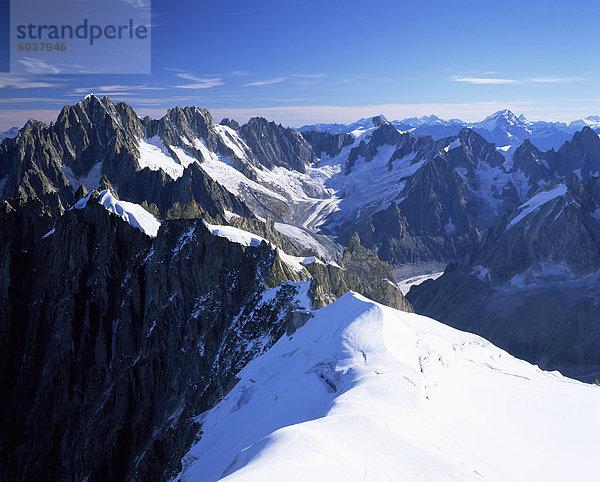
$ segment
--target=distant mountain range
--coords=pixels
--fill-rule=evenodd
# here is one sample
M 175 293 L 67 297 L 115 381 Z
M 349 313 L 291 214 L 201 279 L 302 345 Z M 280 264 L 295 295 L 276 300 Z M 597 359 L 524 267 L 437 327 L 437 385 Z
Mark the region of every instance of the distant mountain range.
M 595 130 L 600 128 L 600 116 L 590 116 L 583 119 L 574 121 L 568 124 L 561 122 L 531 121 L 527 120 L 524 115 L 517 116 L 509 110 L 505 109 L 492 114 L 480 122 L 468 123 L 458 119 L 444 120 L 434 115 L 390 121 L 399 130 L 407 131 L 420 135 L 428 135 L 436 139 L 456 135 L 462 128 L 467 127 L 482 135 L 485 139 L 499 146 L 517 146 L 526 139 L 530 140 L 536 147 L 542 150 L 557 149 L 576 132 L 587 126 Z M 303 132 L 314 129 L 335 134 L 348 133 L 358 133 L 371 123 L 369 117 L 350 124 L 319 124 L 302 126 L 299 130 Z M 378 115 L 381 119 L 386 120 L 383 115 Z
M 19 129 L 18 127 L 13 127 L 6 131 L 0 132 L 0 141 L 4 140 L 6 138 L 13 138 L 17 136 Z

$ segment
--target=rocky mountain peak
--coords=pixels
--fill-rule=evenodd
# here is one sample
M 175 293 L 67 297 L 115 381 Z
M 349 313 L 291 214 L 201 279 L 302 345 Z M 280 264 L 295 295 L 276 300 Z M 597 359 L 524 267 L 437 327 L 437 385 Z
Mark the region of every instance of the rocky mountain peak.
M 224 118 L 220 123 L 220 125 L 224 125 L 229 127 L 236 131 L 239 130 L 240 126 L 238 122 L 234 119 Z
M 565 142 L 558 151 L 555 169 L 559 174 L 564 175 L 570 172 L 577 171 L 583 178 L 587 178 L 591 175 L 596 175 L 600 170 L 600 139 L 591 127 L 585 127 L 580 131 L 575 133 L 571 141 Z
M 544 153 L 535 146 L 527 139 L 515 150 L 513 157 L 513 170 L 521 169 L 529 177 L 534 176 L 533 180 L 537 183 L 538 180 L 548 179 L 549 173 L 549 164 L 544 159 Z
M 259 163 L 270 169 L 276 166 L 286 167 L 301 172 L 305 172 L 307 166 L 311 165 L 318 159 L 312 147 L 298 131 L 269 121 L 262 117 L 253 117 L 238 130 L 239 134 L 252 151 Z
M 119 198 L 117 193 L 114 189 L 106 176 L 107 175 L 103 175 L 100 181 L 99 186 L 99 190 L 102 191 L 106 190 L 110 191 L 113 196 L 114 197 L 118 200 Z
M 470 139 L 475 139 L 479 141 L 483 140 L 484 142 L 485 140 L 482 136 L 472 129 L 468 127 L 462 127 L 457 137 L 464 141 L 468 141 Z
M 31 118 L 27 120 L 27 121 L 23 127 L 18 133 L 25 135 L 30 135 L 36 132 L 40 132 L 49 127 L 46 124 L 40 121 Z
M 379 115 L 372 118 L 372 122 L 374 126 L 378 127 L 384 124 L 385 123 L 389 123 L 385 118 L 383 115 Z
M 374 146 L 391 145 L 395 145 L 399 144 L 405 135 L 401 132 L 389 122 L 385 122 L 380 124 L 378 128 L 372 132 L 371 137 L 371 142 Z
M 216 150 L 216 137 L 213 118 L 208 110 L 194 106 L 188 106 L 184 107 L 176 107 L 168 110 L 165 117 L 146 126 L 146 137 L 153 137 L 157 135 L 165 142 L 170 145 L 180 145 L 182 141 L 182 136 L 189 141 L 199 138 L 204 139 L 209 149 Z
M 479 123 L 474 125 L 476 128 L 489 131 L 493 131 L 496 129 L 508 129 L 516 127 L 525 127 L 524 122 L 519 120 L 511 110 L 507 109 L 503 109 L 492 114 Z
M 467 157 L 472 157 L 474 161 L 479 159 L 491 166 L 496 167 L 501 165 L 505 160 L 503 156 L 496 150 L 495 145 L 489 142 L 480 133 L 470 128 L 466 127 L 461 129 L 457 137 L 461 144 L 468 147 L 468 153 Z
M 351 237 L 348 242 L 348 250 L 351 252 L 361 247 L 361 243 L 359 235 L 355 232 Z
M 338 155 L 341 151 L 343 147 L 353 144 L 355 139 L 351 134 L 332 134 L 328 132 L 320 131 L 313 129 L 311 130 L 302 132 L 302 136 L 308 141 L 313 148 L 316 155 L 319 157 L 324 153 L 332 158 Z
M 73 202 L 75 203 L 81 199 L 82 199 L 88 195 L 88 191 L 87 187 L 83 184 L 81 184 L 77 189 L 74 195 Z M 104 175 L 103 178 L 104 180 Z
M 573 135 L 572 144 L 575 145 L 581 145 L 600 144 L 600 138 L 592 128 L 586 125 L 581 131 L 577 132 Z
M 521 149 L 530 150 L 535 150 L 539 152 L 540 152 L 539 149 L 537 149 L 536 145 L 535 147 L 529 139 L 525 139 L 522 143 L 517 149 L 517 150 L 523 148 Z

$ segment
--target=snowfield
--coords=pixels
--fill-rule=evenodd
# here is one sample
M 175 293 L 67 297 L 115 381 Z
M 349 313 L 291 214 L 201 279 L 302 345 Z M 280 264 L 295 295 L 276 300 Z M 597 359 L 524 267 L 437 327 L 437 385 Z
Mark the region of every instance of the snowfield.
M 397 284 L 403 295 L 407 294 L 413 286 L 417 286 L 424 282 L 428 280 L 435 280 L 442 276 L 444 273 L 443 271 L 435 273 L 420 275 L 401 280 Z
M 240 382 L 218 405 L 201 416 L 201 438 L 183 459 L 182 480 L 210 481 L 219 479 L 253 481 L 328 480 L 598 480 L 596 462 L 600 447 L 600 387 L 588 385 L 540 369 L 517 359 L 478 336 L 455 330 L 431 319 L 385 307 L 354 293 L 349 293 L 320 311 L 292 336 L 285 336 L 239 373 Z
M 161 224 L 154 216 L 140 205 L 133 203 L 116 199 L 109 190 L 105 190 L 100 193 L 99 203 L 105 207 L 109 211 L 118 215 L 124 220 L 134 227 L 139 229 L 149 236 L 156 237 Z
M 156 237 L 161 224 L 154 216 L 140 205 L 133 203 L 116 199 L 109 190 L 104 190 L 99 193 L 98 203 L 111 212 L 118 215 L 132 226 L 143 231 L 147 236 Z M 72 209 L 84 209 L 93 192 L 76 202 Z M 50 235 L 49 233 L 43 237 Z
M 507 230 L 518 224 L 523 219 L 539 209 L 541 207 L 557 198 L 564 196 L 567 192 L 567 188 L 566 184 L 562 183 L 556 186 L 551 190 L 539 192 L 518 208 L 519 214 L 511 220 L 506 229 Z
M 183 175 L 184 167 L 175 160 L 171 156 L 163 142 L 158 136 L 152 138 L 139 140 L 139 149 L 140 157 L 138 161 L 141 169 L 148 168 L 154 171 L 162 170 L 173 179 L 175 180 Z
M 257 235 L 232 226 L 214 225 L 204 222 L 204 224 L 214 236 L 223 237 L 234 243 L 240 244 L 247 247 L 255 247 L 264 242 L 277 252 L 282 261 L 288 265 L 292 269 L 297 272 L 305 271 L 304 265 L 315 263 L 325 264 L 317 258 L 312 256 L 306 257 L 299 257 L 290 255 L 280 249 L 272 243 Z

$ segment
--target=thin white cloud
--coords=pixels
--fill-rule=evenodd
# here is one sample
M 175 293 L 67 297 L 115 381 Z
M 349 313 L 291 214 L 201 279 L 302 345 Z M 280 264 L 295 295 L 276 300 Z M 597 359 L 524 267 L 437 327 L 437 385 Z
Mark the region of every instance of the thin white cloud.
M 18 60 L 18 62 L 24 65 L 27 72 L 34 74 L 56 74 L 60 73 L 61 69 L 40 59 L 26 57 L 23 59 Z
M 178 85 L 174 87 L 185 89 L 204 89 L 224 85 L 223 78 L 214 78 L 210 77 L 204 78 L 200 78 L 192 75 L 188 73 L 178 73 L 177 76 L 184 79 L 194 82 L 190 84 Z
M 91 92 L 106 92 L 110 91 L 115 92 L 125 91 L 131 89 L 131 87 L 119 85 L 105 85 L 107 86 L 84 87 L 76 88 L 68 95 L 72 95 L 87 94 Z
M 120 93 L 124 93 L 132 91 L 165 90 L 165 87 L 160 87 L 144 85 L 101 85 L 103 86 L 87 87 L 80 87 L 76 88 L 71 92 L 66 95 L 72 96 L 76 96 L 82 94 L 87 94 L 91 92 L 103 93 L 105 96 L 107 92 Z
M 514 79 L 494 77 L 467 77 L 455 76 L 451 79 L 456 82 L 460 82 L 472 84 L 485 85 L 521 84 L 532 83 L 565 83 L 585 81 L 589 79 L 581 77 L 532 77 L 520 80 L 518 79 Z M 483 75 L 487 75 L 489 73 L 484 73 Z
M 23 104 L 32 103 L 36 104 L 41 103 L 47 103 L 63 105 L 65 102 L 65 100 L 61 98 L 34 97 L 12 97 L 10 98 L 0 98 L 0 104 Z
M 50 88 L 62 85 L 61 83 L 48 81 L 47 80 L 33 79 L 29 76 L 12 74 L 0 74 L 0 88 L 13 88 L 17 89 L 40 88 Z
M 454 77 L 452 80 L 458 82 L 473 84 L 484 85 L 490 84 L 489 85 L 514 84 L 518 84 L 522 82 L 514 79 L 500 78 L 476 77 Z
M 312 79 L 323 78 L 327 76 L 326 74 L 322 73 L 307 74 L 303 73 L 296 73 L 290 75 L 293 77 L 308 79 Z
M 283 82 L 288 78 L 285 77 L 279 77 L 275 78 L 266 80 L 256 81 L 244 84 L 243 85 L 244 87 L 253 86 L 262 86 L 275 84 Z
M 581 77 L 535 77 L 527 79 L 527 81 L 537 83 L 564 83 L 579 82 L 589 80 Z

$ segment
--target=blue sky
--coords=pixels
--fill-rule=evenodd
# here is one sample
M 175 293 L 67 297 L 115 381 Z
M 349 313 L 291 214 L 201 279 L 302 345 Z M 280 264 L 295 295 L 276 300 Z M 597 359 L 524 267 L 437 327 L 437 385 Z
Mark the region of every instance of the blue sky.
M 90 91 L 130 103 L 140 113 L 157 117 L 174 105 L 197 105 L 209 108 L 217 120 L 226 115 L 244 121 L 252 115 L 262 115 L 288 125 L 328 121 L 345 122 L 380 112 L 392 119 L 433 113 L 446 118 L 479 119 L 505 106 L 532 119 L 569 120 L 600 112 L 600 63 L 596 54 L 597 25 L 600 20 L 600 5 L 594 1 L 527 1 L 461 0 L 447 1 L 337 0 L 173 1 L 153 1 L 152 75 L 131 75 L 0 74 L 0 129 L 23 123 L 29 117 L 52 121 L 63 104 L 74 103 Z

